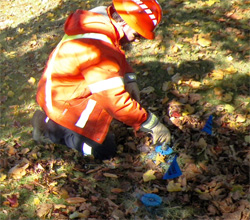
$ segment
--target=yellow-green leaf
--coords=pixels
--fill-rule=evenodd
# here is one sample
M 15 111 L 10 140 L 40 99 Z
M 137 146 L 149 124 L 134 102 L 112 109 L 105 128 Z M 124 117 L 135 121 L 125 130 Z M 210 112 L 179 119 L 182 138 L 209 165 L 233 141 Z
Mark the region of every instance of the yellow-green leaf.
M 176 183 L 172 180 L 168 183 L 167 188 L 168 192 L 177 192 L 182 191 L 181 183 Z
M 156 172 L 151 169 L 149 170 L 143 174 L 143 178 L 144 182 L 148 182 L 152 180 L 155 180 L 156 178 L 154 174 Z

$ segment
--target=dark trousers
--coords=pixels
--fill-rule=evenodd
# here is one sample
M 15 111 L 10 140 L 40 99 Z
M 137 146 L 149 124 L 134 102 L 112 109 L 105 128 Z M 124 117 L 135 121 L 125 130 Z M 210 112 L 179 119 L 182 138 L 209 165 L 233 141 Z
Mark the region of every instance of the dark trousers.
M 83 147 L 84 143 L 92 147 L 92 152 L 93 156 L 97 159 L 103 160 L 108 159 L 115 156 L 116 150 L 115 136 L 112 132 L 107 134 L 106 138 L 102 144 L 100 144 L 71 130 L 68 129 L 58 124 L 52 120 L 49 120 L 46 124 L 46 129 L 45 136 L 49 138 L 53 143 L 65 145 L 82 153 L 83 153 Z

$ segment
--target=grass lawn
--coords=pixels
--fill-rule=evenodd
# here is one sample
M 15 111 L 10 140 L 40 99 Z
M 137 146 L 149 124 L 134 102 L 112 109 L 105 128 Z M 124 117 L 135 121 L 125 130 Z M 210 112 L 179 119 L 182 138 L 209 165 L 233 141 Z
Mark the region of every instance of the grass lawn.
M 118 154 L 116 158 L 101 163 L 90 157 L 83 158 L 79 153 L 62 146 L 52 144 L 46 145 L 39 145 L 32 140 L 31 118 L 35 110 L 40 108 L 35 101 L 37 85 L 49 55 L 63 36 L 63 24 L 68 15 L 77 9 L 89 9 L 101 5 L 109 5 L 112 1 L 102 0 L 95 1 L 67 0 L 12 0 L 0 2 L 0 111 L 1 117 L 0 130 L 0 219 L 165 219 L 233 219 L 246 220 L 250 218 L 249 187 L 250 137 L 249 133 L 250 123 L 249 111 L 250 107 L 250 1 L 244 0 L 175 0 L 169 1 L 159 0 L 163 10 L 162 22 L 156 31 L 156 37 L 153 41 L 140 39 L 124 47 L 128 59 L 138 76 L 138 83 L 141 90 L 141 105 L 155 113 L 170 130 L 172 135 L 172 148 L 179 153 L 178 162 L 183 175 L 173 180 L 162 180 L 163 176 L 169 166 L 166 158 L 156 154 L 148 136 L 135 137 L 131 129 L 124 125 L 117 123 L 112 124 L 117 136 L 118 146 Z M 162 205 L 154 209 L 145 207 L 139 200 L 144 193 L 153 193 L 162 197 Z M 213 115 L 212 136 L 201 131 L 210 115 Z

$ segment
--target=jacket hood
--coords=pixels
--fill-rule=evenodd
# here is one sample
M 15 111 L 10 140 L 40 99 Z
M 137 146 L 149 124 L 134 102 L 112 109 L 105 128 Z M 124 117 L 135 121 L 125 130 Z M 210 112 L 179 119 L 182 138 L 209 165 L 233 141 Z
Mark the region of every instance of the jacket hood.
M 104 34 L 110 38 L 113 42 L 115 42 L 121 38 L 121 37 L 117 28 L 112 22 L 113 21 L 109 20 L 104 16 L 100 14 L 94 12 L 82 10 L 78 9 L 78 10 L 70 15 L 67 19 L 64 26 L 64 30 L 67 35 L 75 35 L 87 33 L 99 33 Z

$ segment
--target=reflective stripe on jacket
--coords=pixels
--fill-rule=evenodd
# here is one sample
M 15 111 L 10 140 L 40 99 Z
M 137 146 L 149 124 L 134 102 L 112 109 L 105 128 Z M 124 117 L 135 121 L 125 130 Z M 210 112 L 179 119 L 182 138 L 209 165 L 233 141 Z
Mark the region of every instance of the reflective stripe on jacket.
M 50 56 L 46 67 L 38 86 L 37 100 L 39 104 L 44 110 L 50 119 L 54 120 L 57 123 L 74 131 L 101 144 L 105 138 L 113 117 L 138 130 L 141 124 L 147 119 L 147 112 L 135 101 L 130 98 L 129 94 L 125 91 L 123 79 L 124 74 L 128 73 L 133 71 L 127 62 L 124 54 L 116 44 L 119 39 L 119 32 L 113 24 L 101 15 L 91 12 L 81 10 L 77 10 L 77 12 L 69 17 L 65 25 L 65 35 Z M 90 15 L 91 23 L 84 23 Z M 106 34 L 102 33 L 104 29 Z

